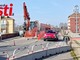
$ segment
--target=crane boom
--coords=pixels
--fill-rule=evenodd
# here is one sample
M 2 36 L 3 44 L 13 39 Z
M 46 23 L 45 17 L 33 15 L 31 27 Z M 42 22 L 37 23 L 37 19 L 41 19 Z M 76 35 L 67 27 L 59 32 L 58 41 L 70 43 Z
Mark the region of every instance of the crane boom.
M 23 6 L 24 11 L 23 9 L 24 13 L 24 19 L 25 27 L 28 32 L 30 24 L 30 19 L 29 14 L 27 10 L 27 7 L 24 1 Z
M 37 29 L 35 26 L 34 28 L 29 30 L 30 26 L 30 19 L 29 14 L 27 10 L 27 7 L 24 1 L 23 5 L 23 9 L 24 13 L 23 11 L 24 15 L 24 37 L 34 37 L 36 35 Z

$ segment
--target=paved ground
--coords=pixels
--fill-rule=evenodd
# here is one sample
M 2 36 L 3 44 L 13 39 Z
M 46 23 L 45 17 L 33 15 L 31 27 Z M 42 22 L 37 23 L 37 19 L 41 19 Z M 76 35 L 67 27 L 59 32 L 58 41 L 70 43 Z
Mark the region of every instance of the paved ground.
M 73 50 L 74 48 L 74 53 L 75 53 L 77 58 L 79 59 L 77 60 L 80 60 L 80 33 L 75 33 L 69 32 L 68 35 L 69 36 L 71 37 L 71 42 L 73 43 L 71 43 Z
M 72 40 L 72 48 L 73 48 L 75 53 L 79 60 L 80 60 L 80 40 Z
M 49 48 L 53 47 L 54 46 L 54 47 L 58 47 L 62 45 L 63 46 L 63 45 L 66 45 L 64 41 L 57 41 L 57 42 L 55 41 L 53 42 L 52 41 L 43 41 L 43 40 L 37 40 L 37 39 L 33 39 L 31 38 L 29 40 L 23 37 L 16 37 L 16 38 L 7 39 L 6 41 L 4 40 L 2 42 L 0 42 L 0 57 L 2 58 L 0 60 L 4 60 L 7 55 L 12 56 L 13 51 L 17 48 L 18 50 L 15 52 L 16 53 L 15 56 L 19 56 L 20 55 L 21 56 L 22 55 L 28 54 L 28 49 L 30 51 L 32 50 L 32 46 L 35 45 L 34 49 L 33 49 L 34 51 L 38 51 L 39 50 L 42 49 L 42 44 L 44 47 L 43 48 L 46 47 L 46 45 L 47 43 L 51 43 L 49 44 Z M 3 53 L 6 52 L 7 54 Z M 14 43 L 16 43 L 14 44 Z M 14 46 L 14 45 L 16 45 Z M 26 52 L 26 53 L 25 53 Z
M 47 42 L 43 41 L 43 40 L 38 41 L 37 39 L 32 39 L 30 38 L 28 41 L 26 38 L 23 37 L 18 37 L 18 38 L 10 38 L 10 39 L 3 40 L 2 42 L 0 42 L 0 55 L 3 55 L 3 52 L 7 51 L 9 55 L 12 55 L 13 52 L 16 48 L 20 48 L 20 50 L 18 50 L 18 52 L 21 52 L 22 50 L 24 50 L 25 47 L 29 46 L 29 50 L 31 50 L 31 49 L 33 45 L 37 45 L 37 46 L 35 46 L 35 49 L 34 50 L 38 50 L 42 48 L 41 46 L 42 43 L 45 46 Z M 53 45 L 54 44 L 55 45 L 55 43 L 53 42 L 50 45 L 52 44 Z M 27 48 L 25 49 L 26 50 Z M 14 44 L 14 43 L 16 43 Z M 38 45 L 40 45 L 38 46 Z M 14 46 L 15 45 L 15 46 Z
M 66 53 L 59 54 L 54 56 L 49 57 L 45 59 L 42 60 L 73 60 L 73 59 L 70 54 L 70 52 L 66 52 Z
M 22 48 L 23 49 L 23 47 L 26 47 L 26 46 L 35 43 L 37 40 L 31 40 L 31 39 L 30 40 L 27 40 L 26 38 L 23 38 L 24 37 L 10 38 L 10 39 L 7 39 L 0 42 L 0 56 L 3 57 L 5 56 L 6 58 L 7 54 L 10 56 L 12 55 L 13 52 L 16 48 Z M 14 46 L 14 41 L 15 41 L 15 46 Z M 3 52 L 6 52 L 6 53 L 3 53 Z M 21 51 L 18 51 L 21 52 Z M 6 53 L 7 53 L 7 54 Z M 0 60 L 1 60 L 1 59 Z

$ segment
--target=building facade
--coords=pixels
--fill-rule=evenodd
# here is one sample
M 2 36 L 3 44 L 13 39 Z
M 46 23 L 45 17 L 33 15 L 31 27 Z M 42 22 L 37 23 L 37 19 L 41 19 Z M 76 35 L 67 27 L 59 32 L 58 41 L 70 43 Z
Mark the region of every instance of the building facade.
M 76 33 L 80 33 L 80 13 L 76 13 L 78 14 L 74 13 L 68 17 L 68 28 L 71 32 Z M 77 22 L 76 23 L 76 21 L 77 21 Z
M 71 32 L 76 33 L 80 33 L 80 17 L 79 8 L 78 5 L 75 6 L 73 11 L 75 12 L 69 16 L 68 19 L 68 28 Z
M 9 17 L 1 16 L 0 17 L 0 33 L 5 34 L 15 33 L 14 32 L 14 19 Z

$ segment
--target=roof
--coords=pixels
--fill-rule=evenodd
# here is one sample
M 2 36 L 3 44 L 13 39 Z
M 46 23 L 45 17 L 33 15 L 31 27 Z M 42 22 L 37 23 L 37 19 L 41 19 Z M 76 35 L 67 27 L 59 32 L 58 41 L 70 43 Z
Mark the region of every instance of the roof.
M 76 17 L 76 13 L 71 14 L 69 17 L 68 15 L 68 19 L 70 17 Z M 77 13 L 77 17 L 80 17 L 80 13 Z
M 1 16 L 1 19 L 7 19 L 14 20 L 14 19 L 8 16 Z

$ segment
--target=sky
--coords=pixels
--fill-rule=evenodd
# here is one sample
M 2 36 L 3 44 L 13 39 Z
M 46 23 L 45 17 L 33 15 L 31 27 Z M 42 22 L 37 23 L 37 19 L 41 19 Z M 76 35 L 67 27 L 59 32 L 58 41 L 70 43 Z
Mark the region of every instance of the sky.
M 24 23 L 23 10 L 23 2 L 25 2 L 27 6 L 28 11 L 31 19 L 31 21 L 33 21 L 37 20 L 42 23 L 49 24 L 56 26 L 57 24 L 57 26 L 61 23 L 67 23 L 68 19 L 68 16 L 72 14 L 73 12 L 74 6 L 77 5 L 78 5 L 80 9 L 80 0 L 0 0 L 0 4 L 8 4 L 8 6 L 11 2 L 13 5 L 13 10 L 14 16 L 10 16 L 15 19 L 15 23 L 18 25 L 22 25 Z

